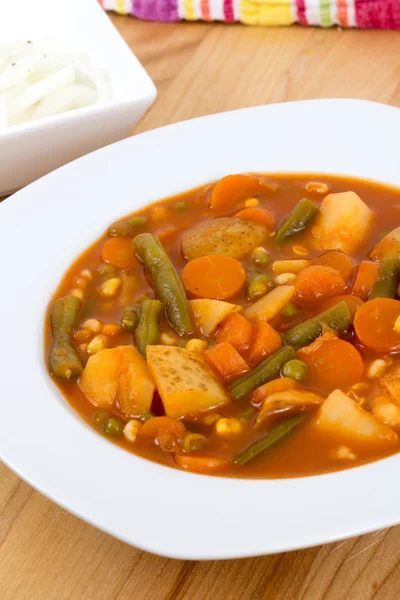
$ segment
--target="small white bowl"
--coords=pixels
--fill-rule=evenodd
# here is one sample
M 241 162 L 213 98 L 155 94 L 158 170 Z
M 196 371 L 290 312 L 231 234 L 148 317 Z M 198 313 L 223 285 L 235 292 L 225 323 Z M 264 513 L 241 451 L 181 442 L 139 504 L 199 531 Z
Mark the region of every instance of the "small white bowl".
M 400 523 L 400 453 L 361 467 L 324 475 L 280 480 L 248 480 L 190 474 L 147 461 L 118 447 L 91 429 L 73 410 L 50 379 L 44 357 L 43 340 L 45 309 L 67 266 L 117 218 L 158 199 L 198 186 L 230 173 L 245 171 L 327 173 L 360 176 L 400 186 L 398 143 L 400 136 L 400 111 L 392 107 L 360 101 L 342 100 L 323 100 L 257 107 L 188 121 L 135 136 L 84 157 L 48 175 L 0 204 L 2 231 L 0 238 L 1 274 L 0 414 L 1 418 L 0 457 L 33 486 L 81 518 L 135 546 L 162 555 L 184 559 L 224 559 L 258 555 L 317 545 Z
M 152 81 L 103 11 L 96 0 L 0 0 L 0 43 L 17 40 L 58 39 L 77 42 L 90 57 L 94 65 L 105 69 L 111 81 L 112 93 L 111 101 L 106 104 L 89 107 L 13 127 L 0 134 L 0 196 L 19 189 L 60 166 L 94 150 L 119 140 L 131 133 L 133 127 L 156 98 L 156 89 Z

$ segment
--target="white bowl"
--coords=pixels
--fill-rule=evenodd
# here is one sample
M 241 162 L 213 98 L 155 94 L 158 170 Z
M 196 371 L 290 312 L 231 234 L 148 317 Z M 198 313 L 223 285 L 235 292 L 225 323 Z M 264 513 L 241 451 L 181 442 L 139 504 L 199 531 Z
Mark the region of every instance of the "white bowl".
M 240 171 L 331 173 L 359 176 L 400 185 L 398 142 L 400 138 L 400 110 L 388 106 L 353 100 L 323 100 L 258 107 L 201 118 L 158 129 L 123 141 L 77 160 L 27 187 L 0 205 L 2 228 L 0 243 L 2 292 L 0 296 L 1 332 L 1 413 L 0 457 L 16 472 L 44 494 L 83 519 L 133 545 L 161 555 L 187 559 L 218 559 L 259 555 L 321 544 L 400 523 L 400 454 L 360 467 L 327 475 L 281 480 L 245 480 L 189 474 L 150 462 L 125 451 L 96 433 L 75 414 L 49 377 L 43 353 L 44 314 L 50 298 L 66 268 L 114 219 L 157 199 L 209 182 L 226 174 Z
M 58 39 L 77 42 L 88 54 L 95 65 L 105 69 L 111 79 L 112 97 L 108 104 L 84 108 L 11 128 L 0 134 L 0 196 L 20 188 L 68 162 L 101 147 L 121 139 L 131 133 L 134 126 L 154 100 L 156 95 L 156 88 L 144 69 L 114 27 L 96 0 L 0 0 L 0 42 L 4 43 L 15 40 Z

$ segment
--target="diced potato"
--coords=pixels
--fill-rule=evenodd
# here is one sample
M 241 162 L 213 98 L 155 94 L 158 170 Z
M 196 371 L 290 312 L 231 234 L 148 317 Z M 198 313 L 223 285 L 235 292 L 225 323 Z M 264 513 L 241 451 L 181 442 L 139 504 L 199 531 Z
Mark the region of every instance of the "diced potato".
M 325 250 L 340 250 L 346 253 L 352 253 L 358 249 L 360 245 L 366 241 L 367 235 L 372 223 L 373 217 L 373 213 L 355 192 L 347 192 L 330 194 L 325 197 L 321 204 L 319 213 L 311 226 L 311 242 L 316 249 Z
M 159 345 L 147 346 L 147 359 L 150 370 L 154 378 L 167 415 L 174 418 L 189 417 L 195 417 L 204 412 L 229 403 L 229 398 L 219 381 L 203 358 L 200 353 L 177 347 L 167 347 Z
M 370 255 L 371 259 L 381 261 L 383 258 L 388 257 L 396 256 L 400 255 L 400 227 L 398 227 L 389 233 L 375 246 Z
M 79 383 L 81 389 L 87 399 L 97 406 L 103 408 L 109 408 L 115 403 L 121 412 L 128 417 L 134 417 L 150 410 L 155 387 L 152 377 L 146 363 L 134 346 L 128 345 L 110 349 L 105 349 L 90 357 L 82 374 Z
M 195 320 L 198 327 L 204 335 L 208 336 L 214 333 L 220 323 L 230 314 L 242 310 L 241 306 L 218 300 L 206 299 L 195 299 L 188 302 L 192 309 Z
M 224 217 L 202 222 L 185 232 L 182 237 L 182 251 L 185 258 L 189 260 L 208 255 L 224 255 L 239 259 L 243 258 L 251 252 L 256 247 L 262 245 L 268 236 L 268 230 L 264 225 L 251 221 L 233 217 Z
M 335 390 L 328 397 L 317 412 L 316 419 L 316 426 L 325 434 L 329 434 L 341 441 L 356 442 L 377 449 L 382 449 L 394 446 L 398 440 L 397 434 L 387 426 L 377 421 L 372 414 L 363 409 L 359 405 L 340 390 Z
M 250 320 L 253 320 L 257 318 L 266 321 L 270 321 L 281 312 L 281 311 L 291 300 L 294 294 L 295 289 L 294 286 L 288 285 L 281 285 L 273 290 L 245 309 L 243 315 Z
M 264 400 L 260 413 L 258 415 L 256 422 L 256 426 L 258 426 L 265 422 L 270 417 L 275 414 L 283 412 L 288 413 L 296 412 L 302 409 L 320 405 L 324 401 L 324 397 L 320 394 L 304 389 L 293 389 L 276 392 L 270 395 Z

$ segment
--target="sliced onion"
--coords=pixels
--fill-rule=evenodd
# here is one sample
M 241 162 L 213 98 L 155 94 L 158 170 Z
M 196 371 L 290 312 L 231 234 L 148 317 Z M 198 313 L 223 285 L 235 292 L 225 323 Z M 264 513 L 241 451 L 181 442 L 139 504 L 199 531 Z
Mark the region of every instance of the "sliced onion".
M 43 98 L 34 109 L 32 117 L 34 119 L 42 118 L 94 104 L 96 100 L 96 92 L 87 86 L 82 84 L 75 83 L 61 88 Z

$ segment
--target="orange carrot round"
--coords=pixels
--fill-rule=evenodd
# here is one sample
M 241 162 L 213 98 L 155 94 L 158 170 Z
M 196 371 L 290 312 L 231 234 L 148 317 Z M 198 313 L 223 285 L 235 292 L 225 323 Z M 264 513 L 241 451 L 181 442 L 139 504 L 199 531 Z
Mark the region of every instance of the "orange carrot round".
M 354 314 L 363 303 L 363 302 L 358 296 L 350 294 L 346 294 L 344 295 L 340 295 L 331 297 L 325 302 L 323 304 L 320 308 L 320 312 L 324 311 L 329 308 L 342 301 L 345 301 L 351 312 Z
M 258 178 L 242 174 L 235 174 L 226 176 L 216 183 L 213 189 L 210 202 L 210 208 L 218 212 L 234 210 L 238 205 L 238 203 L 253 196 L 259 194 L 264 190 L 271 189 Z
M 275 221 L 273 216 L 272 211 L 266 208 L 258 207 L 248 207 L 250 208 L 245 208 L 236 213 L 235 217 L 260 223 L 265 225 L 268 229 L 273 230 L 275 227 Z
M 138 431 L 137 436 L 137 442 L 144 445 L 157 445 L 162 449 L 166 451 L 175 451 L 179 448 L 183 438 L 186 433 L 186 429 L 182 422 L 166 416 L 152 418 L 145 422 Z
M 311 263 L 314 265 L 319 265 L 328 266 L 335 269 L 340 273 L 344 280 L 348 280 L 354 272 L 355 266 L 353 260 L 348 256 L 344 253 L 336 250 L 332 250 L 325 253 L 320 256 Z
M 186 290 L 194 296 L 199 298 L 220 299 L 226 299 L 231 297 L 238 293 L 246 283 L 246 273 L 242 264 L 237 259 L 222 255 L 211 255 L 194 259 L 188 263 L 183 270 L 182 275 L 182 279 Z
M 314 305 L 331 297 L 343 294 L 347 291 L 347 286 L 343 278 L 339 272 L 331 267 L 320 265 L 312 265 L 304 269 L 298 274 L 294 283 L 295 287 L 295 291 L 294 302 L 300 306 L 307 307 Z
M 253 336 L 253 324 L 244 317 L 238 313 L 234 313 L 229 315 L 224 319 L 219 328 L 215 337 L 217 343 L 224 342 L 230 342 L 239 352 L 248 350 L 251 344 Z
M 354 327 L 358 340 L 365 346 L 372 350 L 379 352 L 390 352 L 400 349 L 400 334 L 394 327 L 396 320 L 400 315 L 400 301 L 387 298 L 378 298 L 365 303 L 357 310 L 354 320 Z
M 253 392 L 251 401 L 254 406 L 260 405 L 268 396 L 281 391 L 285 391 L 293 389 L 297 389 L 298 385 L 295 380 L 288 378 L 283 377 L 270 381 L 263 385 L 258 388 Z
M 359 351 L 350 343 L 340 339 L 331 339 L 318 344 L 313 352 L 309 353 L 305 351 L 298 351 L 298 357 L 308 365 L 309 370 L 307 378 L 312 385 L 324 391 L 329 392 L 337 388 L 345 389 L 360 381 L 364 367 L 364 361 Z
M 262 360 L 280 348 L 282 344 L 282 340 L 280 335 L 270 324 L 263 320 L 257 319 L 254 326 L 255 330 L 252 344 L 249 356 L 249 363 L 252 365 L 256 365 Z
M 104 244 L 101 253 L 101 260 L 106 263 L 111 265 L 116 268 L 127 270 L 133 269 L 137 263 L 133 252 L 132 239 L 121 237 L 115 237 L 108 239 Z
M 222 342 L 217 344 L 213 347 L 204 351 L 204 356 L 209 364 L 219 377 L 225 381 L 229 381 L 249 371 L 249 368 L 247 364 L 234 347 L 229 342 Z
M 175 454 L 175 461 L 178 466 L 189 471 L 206 474 L 220 471 L 226 469 L 230 464 L 228 460 L 223 458 L 212 456 L 206 456 L 183 454 Z

